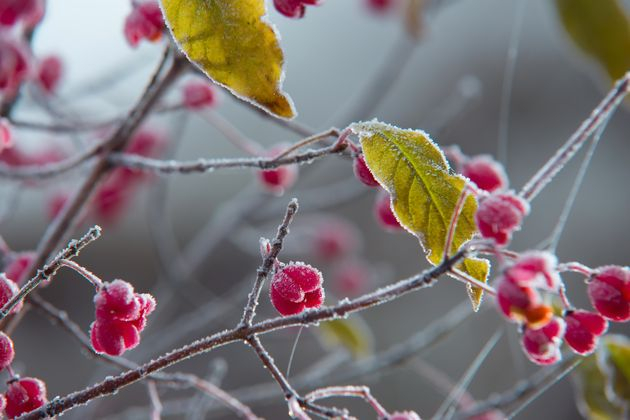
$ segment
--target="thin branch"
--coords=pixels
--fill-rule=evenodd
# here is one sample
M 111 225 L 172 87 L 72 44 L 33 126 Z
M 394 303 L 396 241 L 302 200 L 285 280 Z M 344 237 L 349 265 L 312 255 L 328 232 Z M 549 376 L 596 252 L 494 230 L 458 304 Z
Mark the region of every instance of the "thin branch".
M 149 380 L 147 383 L 147 388 L 152 408 L 151 415 L 151 420 L 161 420 L 161 415 L 163 408 L 156 385 L 154 381 Z
M 311 392 L 304 397 L 306 401 L 311 402 L 320 399 L 343 396 L 356 397 L 363 398 L 375 411 L 379 419 L 385 419 L 389 417 L 389 413 L 385 409 L 371 393 L 369 387 L 365 386 L 330 386 L 332 387 L 321 388 Z
M 51 279 L 62 265 L 62 260 L 69 260 L 76 257 L 85 246 L 99 238 L 101 234 L 101 228 L 98 226 L 93 226 L 81 239 L 70 241 L 66 248 L 60 252 L 47 264 L 42 269 L 37 271 L 37 274 L 24 285 L 17 294 L 7 301 L 0 311 L 0 320 L 5 318 L 17 304 L 44 281 Z

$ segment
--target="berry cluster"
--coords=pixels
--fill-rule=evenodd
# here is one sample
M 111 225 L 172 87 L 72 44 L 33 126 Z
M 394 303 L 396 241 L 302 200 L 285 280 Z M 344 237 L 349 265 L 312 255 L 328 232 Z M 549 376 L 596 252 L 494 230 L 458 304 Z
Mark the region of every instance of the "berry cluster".
M 140 334 L 146 326 L 147 317 L 155 308 L 156 303 L 152 295 L 135 293 L 133 287 L 128 283 L 122 280 L 115 280 L 103 285 L 95 296 L 94 300 L 96 308 L 96 320 L 92 323 L 90 333 L 92 345 L 97 352 L 104 353 L 114 356 L 118 356 L 138 345 L 140 341 Z
M 321 306 L 324 300 L 324 291 L 322 286 L 323 280 L 321 272 L 312 266 L 302 263 L 294 263 L 292 262 L 276 270 L 270 284 L 270 296 L 272 304 L 281 315 L 291 315 L 299 313 L 308 308 L 317 308 Z
M 140 42 L 144 39 L 151 42 L 155 42 L 161 39 L 165 26 L 161 10 L 157 1 L 151 0 L 140 2 L 132 0 L 132 11 L 127 17 L 124 24 L 124 34 L 127 41 L 132 47 L 137 47 Z

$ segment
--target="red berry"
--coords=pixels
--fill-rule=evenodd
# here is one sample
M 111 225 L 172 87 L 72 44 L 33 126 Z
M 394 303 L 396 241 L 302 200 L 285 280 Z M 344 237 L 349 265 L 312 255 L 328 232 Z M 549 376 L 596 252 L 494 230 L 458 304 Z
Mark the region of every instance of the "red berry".
M 157 1 L 150 0 L 138 4 L 134 6 L 132 11 L 125 20 L 124 29 L 124 34 L 128 42 L 132 47 L 136 47 L 141 40 L 145 39 L 149 41 L 154 42 L 161 38 L 164 27 L 164 23 L 161 11 Z
M 286 16 L 290 18 L 303 18 L 305 11 L 305 5 L 318 5 L 321 0 L 274 0 L 274 4 L 277 11 Z
M 0 273 L 0 307 L 2 307 L 12 298 L 19 293 L 19 288 L 15 282 L 7 278 L 4 273 Z M 21 309 L 23 305 L 23 301 L 20 301 L 14 308 L 11 313 L 17 313 Z
M 630 320 L 630 270 L 624 267 L 614 266 L 606 266 L 598 269 L 588 285 L 588 294 L 592 304 L 599 313 L 604 317 L 612 321 L 623 322 Z
M 135 293 L 132 286 L 123 280 L 115 280 L 110 283 L 105 283 L 94 298 L 96 309 L 96 320 L 92 323 L 90 333 L 92 345 L 97 352 L 118 356 L 138 345 L 140 341 L 140 333 L 145 328 L 148 316 L 155 308 L 155 300 L 151 295 Z
M 5 36 L 0 37 L 0 90 L 4 90 L 13 95 L 15 91 L 28 75 L 29 69 L 29 59 L 26 46 L 16 42 Z
M 46 394 L 47 392 L 45 383 L 39 379 L 27 377 L 10 382 L 5 395 L 6 401 L 5 415 L 10 418 L 14 418 L 39 408 L 46 404 L 47 400 Z
M 306 308 L 317 308 L 324 302 L 324 292 L 322 286 L 323 279 L 321 273 L 316 269 L 309 265 L 302 263 L 294 263 L 292 262 L 276 271 L 270 285 L 270 295 L 271 301 L 277 311 L 283 315 L 291 315 L 301 312 Z
M 298 166 L 293 164 L 291 165 L 284 165 L 275 169 L 263 170 L 257 171 L 257 177 L 262 186 L 271 193 L 281 195 L 285 190 L 290 188 L 296 182 L 298 174 Z M 286 145 L 281 144 L 273 147 L 271 149 L 267 155 L 270 157 L 275 157 L 285 149 Z
M 518 285 L 530 287 L 542 287 L 551 290 L 557 290 L 560 284 L 560 279 L 556 269 L 557 261 L 556 256 L 547 252 L 539 251 L 531 251 L 521 255 L 506 271 L 505 275 L 511 278 Z
M 4 370 L 6 368 L 11 364 L 13 360 L 15 355 L 14 346 L 12 341 L 10 337 L 5 334 L 4 332 L 0 332 L 0 370 Z
M 370 269 L 367 263 L 360 261 L 346 261 L 337 267 L 333 274 L 333 278 L 332 283 L 339 292 L 343 295 L 352 296 L 356 296 L 362 293 L 370 282 L 371 278 L 371 274 Z
M 199 81 L 195 80 L 187 83 L 183 89 L 183 106 L 190 110 L 199 110 L 208 107 L 212 107 L 216 105 L 218 101 L 218 95 L 215 87 L 208 81 Z
M 36 12 L 40 2 L 37 0 L 0 0 L 0 25 L 7 26 L 13 26 L 18 20 L 23 19 Z
M 477 185 L 477 187 L 488 192 L 492 192 L 498 190 L 503 190 L 507 188 L 508 182 L 507 176 L 503 167 L 500 163 L 496 161 L 489 155 L 480 155 L 471 158 L 464 163 L 462 167 L 462 174 L 468 178 Z
M 27 271 L 33 261 L 35 257 L 35 252 L 20 252 L 22 253 L 17 253 L 12 256 L 9 263 L 5 266 L 5 275 L 11 280 L 12 280 L 17 284 L 19 284 L 26 279 L 24 277 L 27 273 Z
M 481 234 L 485 238 L 493 238 L 498 245 L 506 245 L 511 239 L 512 233 L 520 228 L 523 218 L 529 213 L 529 206 L 527 202 L 513 193 L 496 193 L 489 196 L 481 201 L 477 210 L 475 217 L 477 225 Z
M 398 230 L 402 229 L 402 228 L 392 209 L 391 199 L 389 195 L 385 192 L 381 191 L 377 196 L 375 203 L 374 211 L 376 219 L 381 225 L 383 227 L 388 230 Z
M 561 318 L 555 317 L 546 325 L 539 329 L 526 328 L 522 337 L 522 345 L 525 352 L 529 359 L 538 364 L 544 365 L 556 363 L 561 357 L 560 348 L 565 330 L 565 323 Z
M 61 59 L 56 56 L 52 55 L 44 58 L 39 64 L 37 74 L 37 80 L 44 91 L 49 94 L 55 91 L 61 79 L 63 71 L 63 65 Z
M 577 353 L 583 355 L 590 354 L 595 350 L 599 336 L 606 332 L 608 325 L 607 320 L 598 314 L 581 310 L 568 312 L 565 316 L 566 325 L 565 340 L 570 347 Z
M 393 412 L 388 418 L 388 420 L 419 420 L 421 419 L 419 415 L 415 412 L 413 411 L 404 411 L 402 412 Z
M 394 6 L 398 3 L 397 0 L 366 0 L 366 4 L 369 9 L 374 12 L 379 13 L 383 13 L 389 11 L 394 8 Z
M 515 322 L 524 323 L 531 328 L 539 328 L 547 324 L 551 319 L 553 315 L 552 309 L 548 306 L 541 303 L 542 299 L 536 290 L 530 287 L 526 287 L 520 286 L 509 277 L 501 278 L 497 287 L 497 303 L 502 313 L 509 319 Z
M 11 125 L 7 118 L 0 118 L 0 152 L 8 148 L 12 147 L 12 136 Z
M 356 249 L 359 242 L 358 233 L 354 225 L 343 219 L 330 217 L 320 221 L 313 226 L 313 237 L 311 245 L 312 252 L 318 257 L 325 260 L 331 260 L 340 258 Z
M 366 163 L 363 155 L 359 155 L 354 159 L 353 166 L 354 173 L 357 178 L 364 184 L 370 187 L 374 187 L 379 186 L 379 184 L 368 167 Z

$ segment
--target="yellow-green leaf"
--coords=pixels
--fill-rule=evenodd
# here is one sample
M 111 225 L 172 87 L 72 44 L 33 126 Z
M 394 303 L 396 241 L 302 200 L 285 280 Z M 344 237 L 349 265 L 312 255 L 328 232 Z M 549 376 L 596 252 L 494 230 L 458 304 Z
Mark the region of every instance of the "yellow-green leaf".
M 372 351 L 373 345 L 373 338 L 369 328 L 365 322 L 356 315 L 351 318 L 334 320 L 320 323 L 318 331 L 320 332 L 323 339 L 328 345 L 335 346 L 341 345 L 347 349 L 357 358 L 369 355 Z
M 598 61 L 605 70 L 611 79 L 615 80 L 623 76 L 630 68 L 630 22 L 619 0 L 556 0 L 556 6 L 561 22 L 571 39 L 584 53 Z
M 597 355 L 600 368 L 608 379 L 606 390 L 608 398 L 616 404 L 630 409 L 630 338 L 619 335 L 607 335 L 601 342 Z
M 238 97 L 250 101 L 273 115 L 285 118 L 293 118 L 295 114 L 291 99 L 281 88 L 283 76 L 283 53 L 278 41 L 278 34 L 265 18 L 266 10 L 264 0 L 162 0 L 164 16 L 173 36 L 189 59 L 208 75 L 211 79 L 227 88 Z
M 448 230 L 458 201 L 466 184 L 466 179 L 452 172 L 442 152 L 426 133 L 419 130 L 406 130 L 376 121 L 352 124 L 350 128 L 360 139 L 366 163 L 379 183 L 389 192 L 392 198 L 392 208 L 402 226 L 418 238 L 430 263 L 436 266 L 442 261 Z M 460 213 L 449 253 L 454 253 L 477 232 L 474 217 L 477 206 L 476 198 L 468 194 Z M 457 267 L 481 282 L 486 282 L 489 269 L 489 261 L 469 258 Z M 472 288 L 470 294 L 475 311 L 481 303 L 482 291 L 478 288 Z
M 576 369 L 573 376 L 577 387 L 577 403 L 580 410 L 585 417 L 592 420 L 616 420 L 622 418 L 623 411 L 621 407 L 609 400 L 605 391 L 607 381 L 607 377 L 601 370 L 597 361 L 597 356 L 594 354 L 585 358 L 582 362 Z

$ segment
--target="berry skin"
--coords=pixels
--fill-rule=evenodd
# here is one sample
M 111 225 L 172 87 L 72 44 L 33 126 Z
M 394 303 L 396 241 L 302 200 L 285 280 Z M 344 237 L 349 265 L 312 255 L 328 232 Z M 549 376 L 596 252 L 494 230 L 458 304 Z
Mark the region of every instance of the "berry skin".
M 98 352 L 114 356 L 118 356 L 138 345 L 140 341 L 140 334 L 146 325 L 148 315 L 155 309 L 155 301 L 152 295 L 135 293 L 133 287 L 128 283 L 122 280 L 114 280 L 113 282 L 105 283 L 95 296 L 95 306 L 96 320 L 91 324 L 90 336 L 93 347 Z
M 50 94 L 55 91 L 61 79 L 63 72 L 63 63 L 59 57 L 52 55 L 46 57 L 39 63 L 37 71 L 37 81 L 45 93 Z
M 10 382 L 5 395 L 6 401 L 5 415 L 9 418 L 14 418 L 39 408 L 47 403 L 46 391 L 46 386 L 44 382 L 36 378 L 26 377 Z
M 183 88 L 183 99 L 182 103 L 186 109 L 195 111 L 206 108 L 210 108 L 216 106 L 218 102 L 218 94 L 215 87 L 205 81 L 194 80 L 187 83 Z
M 508 244 L 511 239 L 512 233 L 520 228 L 522 220 L 529 212 L 529 206 L 527 202 L 513 193 L 508 192 L 506 193 L 498 193 L 492 194 L 481 201 L 475 215 L 477 226 L 481 234 L 485 238 L 491 238 L 495 240 L 496 244 L 502 246 Z
M 545 365 L 553 364 L 561 359 L 560 347 L 566 328 L 565 322 L 561 318 L 555 317 L 546 325 L 539 329 L 526 328 L 522 337 L 522 346 L 528 358 L 536 364 Z
M 565 315 L 566 329 L 564 338 L 566 342 L 573 351 L 579 354 L 584 355 L 590 354 L 595 350 L 599 336 L 605 333 L 608 327 L 608 321 L 599 314 L 581 310 L 576 311 L 570 311 Z
M 501 278 L 497 287 L 497 294 L 496 298 L 500 310 L 509 320 L 520 323 L 524 323 L 531 328 L 539 328 L 545 325 L 552 319 L 553 313 L 552 307 L 542 304 L 542 300 L 538 292 L 534 288 L 520 286 L 509 277 Z
M 0 332 L 0 370 L 4 370 L 6 368 L 11 364 L 13 360 L 15 355 L 14 346 L 12 341 L 10 337 L 5 334 L 4 332 Z
M 291 315 L 299 313 L 308 308 L 317 308 L 321 306 L 324 300 L 324 292 L 322 286 L 323 279 L 321 273 L 316 269 L 309 265 L 302 263 L 294 263 L 292 262 L 276 271 L 270 285 L 270 296 L 272 304 L 281 315 Z
M 504 190 L 508 185 L 508 179 L 503 166 L 489 155 L 479 155 L 471 158 L 462 165 L 462 174 L 476 184 L 479 189 L 489 192 L 500 190 Z
M 402 228 L 392 209 L 391 204 L 391 199 L 389 195 L 383 191 L 378 194 L 375 202 L 374 209 L 375 216 L 380 225 L 386 229 L 392 231 L 397 230 L 401 230 Z
M 379 184 L 368 167 L 366 163 L 363 155 L 359 155 L 354 159 L 353 164 L 353 170 L 356 177 L 358 179 L 365 185 L 370 187 L 374 187 L 379 186 Z
M 7 278 L 4 273 L 0 273 L 0 307 L 2 307 L 12 298 L 19 293 L 19 288 L 15 282 Z M 23 301 L 19 302 L 10 313 L 17 313 L 21 309 L 23 305 Z
M 630 320 L 630 269 L 618 266 L 606 266 L 598 269 L 588 285 L 588 294 L 591 302 L 595 309 L 604 317 L 610 320 L 618 322 L 625 322 Z
M 160 40 L 165 26 L 161 11 L 157 1 L 150 0 L 138 4 L 134 6 L 132 11 L 125 20 L 124 29 L 124 34 L 127 41 L 134 49 L 139 44 L 141 40 L 145 39 L 151 42 L 155 42 Z
M 304 17 L 306 5 L 318 5 L 321 0 L 274 0 L 274 5 L 277 11 L 283 15 L 290 18 L 297 19 Z
M 28 75 L 29 69 L 29 58 L 26 47 L 21 44 L 11 40 L 5 36 L 0 39 L 0 89 L 12 95 Z
M 293 164 L 291 165 L 284 165 L 274 169 L 256 171 L 257 177 L 261 185 L 268 191 L 276 195 L 281 195 L 296 182 L 298 175 L 298 166 Z M 282 151 L 286 149 L 286 145 L 280 144 L 272 147 L 267 154 L 270 157 L 278 156 Z
M 13 144 L 12 141 L 12 134 L 11 125 L 7 118 L 0 118 L 0 152 L 6 149 L 11 148 Z
M 541 287 L 550 290 L 557 290 L 561 281 L 556 269 L 557 263 L 557 257 L 547 252 L 537 251 L 531 251 L 521 255 L 512 266 L 506 270 L 506 276 L 510 277 L 516 284 L 526 287 Z

